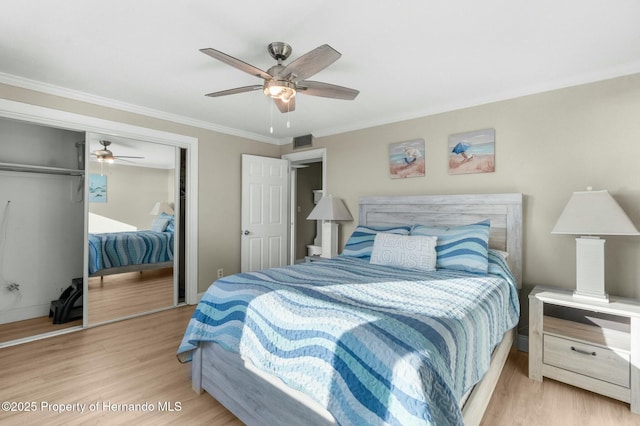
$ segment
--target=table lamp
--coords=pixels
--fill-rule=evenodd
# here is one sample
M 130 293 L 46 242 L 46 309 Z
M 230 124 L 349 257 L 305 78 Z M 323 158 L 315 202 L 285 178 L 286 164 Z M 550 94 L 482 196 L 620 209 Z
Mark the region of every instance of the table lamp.
M 160 201 L 155 203 L 155 204 L 150 212 L 151 215 L 155 215 L 156 216 L 162 213 L 170 214 L 170 215 L 174 214 L 173 208 L 171 206 L 168 202 L 164 201 Z
M 574 192 L 551 232 L 553 234 L 569 234 L 580 235 L 576 240 L 576 289 L 573 295 L 578 298 L 584 298 L 597 301 L 608 302 L 608 295 L 605 291 L 604 270 L 604 247 L 605 241 L 597 235 L 640 235 L 632 222 L 607 190 L 594 191 L 587 187 L 588 191 Z
M 338 224 L 334 221 L 347 221 L 353 219 L 347 208 L 342 200 L 338 198 L 333 198 L 331 195 L 322 197 L 306 219 L 309 220 L 322 220 L 321 258 L 331 258 L 337 256 L 338 252 Z

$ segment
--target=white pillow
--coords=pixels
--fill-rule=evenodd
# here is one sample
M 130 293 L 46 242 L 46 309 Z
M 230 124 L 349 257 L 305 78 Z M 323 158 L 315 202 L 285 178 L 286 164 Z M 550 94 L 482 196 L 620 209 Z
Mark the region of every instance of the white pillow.
M 151 225 L 151 231 L 159 232 L 163 232 L 166 230 L 168 223 L 169 225 L 170 218 L 165 217 L 161 216 L 157 216 L 153 221 Z
M 431 271 L 435 270 L 436 260 L 436 248 L 437 236 L 414 236 L 400 235 L 381 232 L 376 235 L 370 260 L 371 264 L 394 266 Z

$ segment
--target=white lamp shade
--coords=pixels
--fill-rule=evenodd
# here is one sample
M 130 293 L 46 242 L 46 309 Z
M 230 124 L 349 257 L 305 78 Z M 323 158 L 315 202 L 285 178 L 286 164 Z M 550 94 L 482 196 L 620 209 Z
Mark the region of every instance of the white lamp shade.
M 640 235 L 636 228 L 623 210 L 606 189 L 597 191 L 590 191 L 574 192 L 552 231 L 553 234 L 598 235 Z
M 330 196 L 326 196 L 321 199 L 311 212 L 307 218 L 307 220 L 319 220 L 342 221 L 347 221 L 353 219 L 347 208 L 342 200 L 338 198 L 334 198 Z
M 169 203 L 165 201 L 160 201 L 162 202 L 156 202 L 154 206 L 150 212 L 151 215 L 158 215 L 161 213 L 172 214 L 174 213 L 173 209 Z

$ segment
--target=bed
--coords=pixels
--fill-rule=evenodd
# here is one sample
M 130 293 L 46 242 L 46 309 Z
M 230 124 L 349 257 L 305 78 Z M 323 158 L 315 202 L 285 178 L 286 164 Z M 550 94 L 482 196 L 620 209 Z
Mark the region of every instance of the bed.
M 142 230 L 136 231 L 93 234 L 89 234 L 88 240 L 89 248 L 89 276 L 91 277 L 162 268 L 173 267 L 174 231 L 162 231 Z
M 196 392 L 206 391 L 249 425 L 300 424 L 310 425 L 351 424 L 479 424 L 514 339 L 519 313 L 518 291 L 521 277 L 522 194 L 492 194 L 482 195 L 367 197 L 360 199 L 359 227 L 372 227 L 420 229 L 443 229 L 487 222 L 489 274 L 479 274 L 445 268 L 432 273 L 385 265 L 371 265 L 368 258 L 359 257 L 358 246 L 349 244 L 338 258 L 252 273 L 232 275 L 214 283 L 198 305 L 178 352 L 179 360 L 192 360 L 192 384 Z M 323 324 L 310 335 L 306 323 Z M 497 307 L 488 309 L 484 304 L 486 299 Z M 267 316 L 268 310 L 275 310 L 275 316 Z M 474 331 L 475 324 L 484 324 Z

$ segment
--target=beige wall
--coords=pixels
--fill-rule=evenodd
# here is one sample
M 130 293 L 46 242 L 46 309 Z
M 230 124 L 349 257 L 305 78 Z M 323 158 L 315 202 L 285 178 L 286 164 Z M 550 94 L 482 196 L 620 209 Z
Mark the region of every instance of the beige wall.
M 174 198 L 173 189 L 174 170 L 133 166 L 117 164 L 102 165 L 96 162 L 89 162 L 89 174 L 104 174 L 107 178 L 107 203 L 89 203 L 89 212 L 97 214 L 121 222 L 135 226 L 140 230 L 149 230 L 155 216 L 149 214 L 156 202 L 161 201 L 173 202 Z
M 0 98 L 91 116 L 113 121 L 190 136 L 199 139 L 199 198 L 198 291 L 203 293 L 215 279 L 217 268 L 224 268 L 226 275 L 240 271 L 240 200 L 241 154 L 245 153 L 275 157 L 279 156 L 279 147 L 238 137 L 118 110 L 6 85 L 0 84 Z
M 503 192 L 522 192 L 525 196 L 524 219 L 524 282 L 523 299 L 534 284 L 549 284 L 573 289 L 575 277 L 575 242 L 571 236 L 551 235 L 550 231 L 572 192 L 590 185 L 597 189 L 608 189 L 627 212 L 636 225 L 640 226 L 640 128 L 640 74 L 616 79 L 535 95 L 327 137 L 314 139 L 314 148 L 327 147 L 327 192 L 345 199 L 352 214 L 357 215 L 358 197 L 366 195 L 402 194 L 449 194 Z M 203 292 L 215 278 L 216 268 L 224 267 L 226 275 L 240 270 L 240 170 L 242 153 L 276 157 L 290 151 L 290 146 L 280 147 L 179 124 L 0 84 L 0 97 L 199 138 L 199 291 Z M 450 176 L 447 170 L 447 139 L 450 134 L 492 127 L 496 130 L 496 169 L 494 173 Z M 608 292 L 618 295 L 640 297 L 640 237 L 608 237 L 606 247 L 606 275 Z M 388 144 L 417 138 L 424 138 L 426 145 L 426 177 L 401 180 L 388 178 Z M 343 241 L 356 225 L 353 221 L 342 228 Z
M 582 190 L 589 185 L 596 189 L 608 189 L 640 229 L 640 74 L 586 85 L 529 96 L 348 133 L 315 139 L 314 148 L 327 147 L 327 189 L 330 194 L 344 198 L 355 218 L 358 211 L 358 198 L 365 195 L 446 194 L 518 192 L 524 193 L 524 286 L 521 299 L 526 303 L 526 295 L 534 285 L 543 284 L 575 288 L 575 242 L 573 236 L 551 235 L 551 230 L 573 191 Z M 447 139 L 450 134 L 493 127 L 496 132 L 496 169 L 495 173 L 460 175 L 448 175 Z M 606 270 L 607 290 L 612 294 L 640 298 L 640 237 L 607 237 L 606 248 Z M 417 138 L 424 138 L 426 147 L 426 177 L 391 180 L 388 171 L 388 144 Z M 342 227 L 341 245 L 356 225 L 355 221 Z M 527 312 L 525 308 L 523 319 L 525 323 Z

